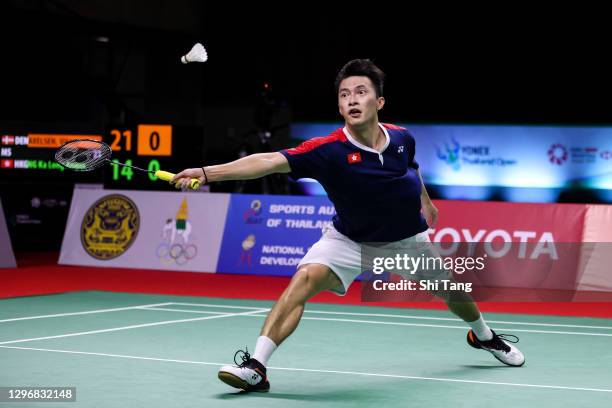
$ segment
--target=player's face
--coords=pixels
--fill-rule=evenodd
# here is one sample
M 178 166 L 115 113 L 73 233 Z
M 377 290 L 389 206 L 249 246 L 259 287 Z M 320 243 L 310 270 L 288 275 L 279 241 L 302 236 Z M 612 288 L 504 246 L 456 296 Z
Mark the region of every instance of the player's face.
M 377 123 L 378 119 L 377 112 L 384 106 L 384 97 L 377 97 L 372 81 L 367 76 L 351 76 L 342 80 L 339 87 L 338 100 L 339 110 L 348 125 L 355 126 L 359 126 L 373 121 Z

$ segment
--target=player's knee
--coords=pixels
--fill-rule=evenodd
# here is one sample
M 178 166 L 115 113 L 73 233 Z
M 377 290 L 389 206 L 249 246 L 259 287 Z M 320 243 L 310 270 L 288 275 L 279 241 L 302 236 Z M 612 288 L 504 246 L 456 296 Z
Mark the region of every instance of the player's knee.
M 322 290 L 324 290 L 325 281 L 327 278 L 326 274 L 313 265 L 305 265 L 300 267 L 294 276 L 291 283 L 286 292 L 287 297 L 291 298 L 298 301 L 304 302 Z
M 306 266 L 301 266 L 296 273 L 296 278 L 297 284 L 303 291 L 307 293 L 311 293 L 316 290 L 317 284 L 317 277 L 315 272 L 312 267 Z

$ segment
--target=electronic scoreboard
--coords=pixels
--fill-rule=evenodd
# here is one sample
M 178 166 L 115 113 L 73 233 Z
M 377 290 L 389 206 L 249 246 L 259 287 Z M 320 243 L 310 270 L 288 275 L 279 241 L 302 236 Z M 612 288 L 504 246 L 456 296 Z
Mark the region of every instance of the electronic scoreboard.
M 105 133 L 103 141 L 111 147 L 112 152 L 111 165 L 104 167 L 104 183 L 107 188 L 146 189 L 165 190 L 169 188 L 168 184 L 158 180 L 153 173 L 159 169 L 175 173 L 189 167 L 197 167 L 203 165 L 203 140 L 202 129 L 198 127 L 176 126 L 165 124 L 139 124 L 131 127 L 112 127 Z M 128 167 L 120 166 L 116 162 L 151 170 L 149 174 L 132 170 Z
M 106 188 L 121 189 L 141 189 L 166 190 L 170 188 L 167 183 L 157 180 L 153 173 L 160 169 L 176 173 L 188 167 L 195 167 L 203 165 L 203 135 L 201 127 L 164 124 L 136 124 L 131 126 L 111 126 L 104 132 L 36 132 L 20 129 L 0 129 L 0 180 L 4 185 L 13 183 L 51 181 L 61 183 L 66 182 L 103 183 Z M 55 150 L 64 143 L 75 139 L 91 139 L 105 142 L 112 148 L 111 164 L 90 172 L 76 172 L 65 169 L 54 160 Z M 116 163 L 122 163 L 150 170 L 149 174 L 132 170 L 128 167 L 120 166 Z

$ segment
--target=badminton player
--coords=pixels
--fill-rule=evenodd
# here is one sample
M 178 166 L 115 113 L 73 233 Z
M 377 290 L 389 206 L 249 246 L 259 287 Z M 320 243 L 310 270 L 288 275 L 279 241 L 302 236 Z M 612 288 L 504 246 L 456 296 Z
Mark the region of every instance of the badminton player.
M 378 113 L 385 105 L 383 94 L 384 73 L 368 59 L 351 60 L 339 71 L 335 83 L 339 111 L 346 124 L 326 137 L 313 138 L 296 147 L 278 152 L 254 154 L 226 164 L 187 169 L 176 175 L 172 182 L 179 188 L 187 188 L 192 177 L 209 184 L 217 181 L 254 179 L 274 173 L 290 173 L 294 179 L 306 177 L 316 179 L 325 189 L 336 210 L 333 225 L 325 230 L 320 240 L 314 244 L 301 261 L 293 278 L 267 316 L 253 353 L 243 352 L 236 366 L 223 366 L 217 374 L 222 381 L 234 387 L 249 391 L 267 392 L 270 387 L 266 372 L 268 361 L 277 348 L 297 327 L 307 301 L 322 290 L 344 295 L 353 281 L 361 272 L 360 243 L 377 242 L 392 243 L 397 249 L 405 246 L 408 253 L 416 242 L 431 246 L 427 232 L 428 225 L 435 225 L 438 211 L 428 196 L 415 159 L 415 140 L 405 128 L 379 123 Z M 514 336 L 497 334 L 488 327 L 475 303 L 465 293 L 459 296 L 441 291 L 434 294 L 445 300 L 450 310 L 468 324 L 467 342 L 470 346 L 487 351 L 504 364 L 511 366 L 523 366 L 525 359 L 523 355 L 513 344 L 519 340 Z M 415 280 L 431 278 L 431 271 L 418 271 L 409 278 Z

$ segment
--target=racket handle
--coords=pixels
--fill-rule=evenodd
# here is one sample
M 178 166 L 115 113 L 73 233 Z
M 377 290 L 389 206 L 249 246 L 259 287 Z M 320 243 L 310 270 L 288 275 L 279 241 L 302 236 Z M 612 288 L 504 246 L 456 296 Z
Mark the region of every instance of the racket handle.
M 155 172 L 155 176 L 162 180 L 170 182 L 175 175 L 176 174 L 165 171 L 159 170 Z M 198 179 L 192 178 L 190 184 L 190 189 L 196 190 L 200 188 L 201 183 Z

